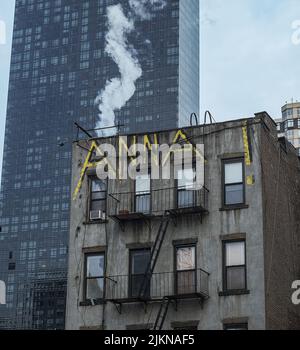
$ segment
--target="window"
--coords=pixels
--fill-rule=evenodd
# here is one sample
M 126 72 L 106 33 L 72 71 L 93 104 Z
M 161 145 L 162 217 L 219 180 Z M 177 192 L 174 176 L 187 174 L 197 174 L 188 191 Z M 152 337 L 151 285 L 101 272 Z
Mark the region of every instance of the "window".
M 90 197 L 90 220 L 105 220 L 106 218 L 106 210 L 107 188 L 107 181 L 101 180 L 96 178 L 92 178 L 91 180 L 90 189 L 91 192 Z
M 149 174 L 145 174 L 147 175 L 139 175 L 136 177 L 135 190 L 135 211 L 138 213 L 143 213 L 148 214 L 150 213 L 151 199 L 151 179 Z
M 234 291 L 245 290 L 247 289 L 246 274 L 246 245 L 245 241 L 229 241 L 223 243 L 223 283 L 224 291 Z
M 16 268 L 16 263 L 10 262 L 8 265 L 8 270 L 15 270 Z
M 195 206 L 197 204 L 195 203 L 196 197 L 196 193 L 194 190 L 195 170 L 191 168 L 187 169 L 179 169 L 177 177 L 178 177 L 177 184 L 178 189 L 177 200 L 177 204 L 178 208 L 190 208 Z
M 175 278 L 176 282 L 176 294 L 180 295 L 196 293 L 197 282 L 196 281 L 196 246 L 183 246 L 181 247 L 176 247 L 176 274 Z
M 288 120 L 288 128 L 294 128 L 294 120 Z
M 244 163 L 242 159 L 238 159 L 234 160 L 229 160 L 223 161 L 223 203 L 225 207 L 232 206 L 241 205 L 245 204 L 245 184 L 244 179 L 245 175 L 244 174 Z
M 93 301 L 102 300 L 104 297 L 104 275 L 105 257 L 104 252 L 100 254 L 86 254 L 85 259 L 85 278 L 84 299 L 87 301 Z
M 244 330 L 248 330 L 248 324 L 246 323 L 238 323 L 234 324 L 224 324 L 224 330 L 237 331 Z
M 145 273 L 147 269 L 148 265 L 150 261 L 151 251 L 150 249 L 141 249 L 139 250 L 134 250 L 130 252 L 130 282 L 129 280 L 130 288 L 129 293 L 131 298 L 138 297 L 140 292 L 143 292 L 144 297 L 150 297 L 150 281 L 144 285 Z M 141 291 L 142 286 L 144 290 Z

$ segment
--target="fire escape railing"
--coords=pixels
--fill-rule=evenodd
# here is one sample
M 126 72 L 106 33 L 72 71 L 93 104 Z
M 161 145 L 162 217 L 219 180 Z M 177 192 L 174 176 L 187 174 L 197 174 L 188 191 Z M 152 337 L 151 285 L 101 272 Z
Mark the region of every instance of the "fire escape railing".
M 167 211 L 175 213 L 191 211 L 191 213 L 208 211 L 208 197 L 209 191 L 204 187 L 197 190 L 190 190 L 182 188 L 172 187 L 174 188 L 153 189 L 149 192 L 135 192 L 115 193 L 109 194 L 109 202 L 110 200 L 108 215 L 111 217 L 115 217 L 119 219 L 133 219 L 133 215 L 139 216 L 150 216 L 163 215 Z
M 153 273 L 149 279 L 147 285 L 144 290 L 143 296 L 140 296 L 141 285 L 145 279 L 145 274 L 111 276 L 107 276 L 105 280 L 105 299 L 112 302 L 121 303 L 143 301 L 141 302 L 152 301 L 161 301 L 166 297 L 173 299 L 198 298 L 205 299 L 209 297 L 209 273 L 201 269 L 194 270 L 159 273 Z

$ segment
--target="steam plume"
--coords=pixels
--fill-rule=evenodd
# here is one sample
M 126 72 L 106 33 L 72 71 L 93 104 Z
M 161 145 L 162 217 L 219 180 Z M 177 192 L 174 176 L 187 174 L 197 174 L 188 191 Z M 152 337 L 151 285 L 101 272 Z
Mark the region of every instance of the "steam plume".
M 162 10 L 166 5 L 166 0 L 129 0 L 129 4 L 132 10 L 135 14 L 138 17 L 143 20 L 148 20 L 152 18 L 154 12 Z
M 109 30 L 106 36 L 106 46 L 105 51 L 114 61 L 118 65 L 121 77 L 107 81 L 106 87 L 96 99 L 96 104 L 99 104 L 100 116 L 99 126 L 102 128 L 108 127 L 114 125 L 115 119 L 114 111 L 122 108 L 126 103 L 134 94 L 136 89 L 135 84 L 136 80 L 142 76 L 142 70 L 137 60 L 129 50 L 126 35 L 134 30 L 134 25 L 133 21 L 126 18 L 122 9 L 121 5 L 109 6 L 107 11 Z M 112 131 L 103 130 L 102 134 L 104 135 Z
M 105 51 L 113 60 L 118 66 L 120 74 L 120 78 L 115 78 L 108 80 L 104 89 L 95 99 L 95 103 L 98 107 L 100 112 L 97 127 L 102 128 L 110 127 L 115 124 L 115 111 L 120 109 L 129 101 L 136 91 L 135 83 L 142 75 L 142 69 L 132 49 L 130 49 L 127 39 L 127 35 L 131 33 L 135 29 L 134 18 L 138 18 L 141 20 L 146 20 L 151 19 L 154 11 L 161 10 L 166 4 L 166 0 L 129 0 L 129 5 L 132 12 L 127 19 L 120 4 L 107 7 L 108 26 L 109 30 L 106 36 L 106 44 Z M 102 136 L 106 136 L 115 132 L 116 130 L 107 129 L 97 133 Z

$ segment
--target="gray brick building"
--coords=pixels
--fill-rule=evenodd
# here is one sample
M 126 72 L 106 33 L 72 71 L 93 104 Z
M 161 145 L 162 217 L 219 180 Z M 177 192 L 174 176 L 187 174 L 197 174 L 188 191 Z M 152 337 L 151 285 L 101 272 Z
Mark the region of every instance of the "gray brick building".
M 197 329 L 201 330 L 236 329 L 300 329 L 300 308 L 292 303 L 292 282 L 300 278 L 300 165 L 295 148 L 283 138 L 278 139 L 275 122 L 264 111 L 253 118 L 167 131 L 149 135 L 129 135 L 128 139 L 143 143 L 148 140 L 157 140 L 159 144 L 185 143 L 205 145 L 205 187 L 195 191 L 183 190 L 172 176 L 170 180 L 150 180 L 144 177 L 134 180 L 114 180 L 102 181 L 97 178 L 94 163 L 101 160 L 88 151 L 105 143 L 118 145 L 118 138 L 101 139 L 80 141 L 73 144 L 72 190 L 75 196 L 71 207 L 67 309 L 66 324 L 67 329 Z

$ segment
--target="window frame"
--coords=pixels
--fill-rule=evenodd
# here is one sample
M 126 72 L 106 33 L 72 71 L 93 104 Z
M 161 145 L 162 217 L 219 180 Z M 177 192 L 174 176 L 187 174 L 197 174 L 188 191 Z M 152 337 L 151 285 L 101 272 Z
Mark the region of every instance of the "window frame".
M 197 193 L 194 189 L 190 190 L 187 190 L 187 187 L 179 187 L 179 183 L 178 174 L 177 172 L 176 186 L 175 189 L 176 193 L 175 197 L 176 203 L 176 208 L 179 209 L 193 208 L 197 206 Z M 191 192 L 192 194 L 192 202 L 193 202 L 191 207 L 185 206 L 181 206 L 180 203 L 180 195 L 183 193 L 188 193 L 186 192 Z M 178 173 L 180 170 L 184 172 L 186 170 L 192 170 L 192 171 L 194 175 L 194 181 L 197 181 L 197 177 L 196 164 L 194 161 L 191 168 L 178 169 Z
M 133 295 L 132 285 L 133 287 L 132 278 L 134 276 L 141 276 L 141 274 L 133 274 L 132 264 L 132 260 L 134 253 L 143 251 L 145 252 L 149 252 L 149 263 L 151 260 L 151 248 L 147 247 L 143 248 L 131 249 L 129 251 L 129 262 L 128 289 L 128 294 L 129 298 L 135 298 L 137 297 Z M 151 282 L 150 280 L 149 289 L 149 293 L 151 293 Z M 146 272 L 145 270 L 144 277 Z
M 149 176 L 150 186 L 149 191 L 150 192 L 141 194 L 142 193 L 137 192 L 137 179 L 134 180 L 134 212 L 137 213 L 138 213 L 137 209 L 138 205 L 137 206 L 138 200 L 138 198 L 144 197 L 148 197 L 149 203 L 149 212 L 145 212 L 144 214 L 151 214 L 152 210 L 152 184 L 151 175 L 151 171 L 150 169 L 147 175 Z M 140 175 L 139 173 L 138 175 Z
M 90 216 L 92 211 L 92 203 L 95 202 L 104 202 L 104 208 L 103 212 L 105 213 L 105 217 L 107 218 L 107 209 L 108 187 L 108 180 L 101 180 L 96 177 L 98 176 L 89 176 L 89 186 L 88 188 L 89 192 L 88 205 L 87 222 L 95 222 L 104 221 L 101 219 L 93 220 L 92 221 Z M 94 192 L 92 191 L 93 185 L 93 181 L 102 181 L 106 183 L 106 191 L 100 191 Z M 93 200 L 93 193 L 105 193 L 105 197 L 106 198 L 102 199 Z
M 227 293 L 238 294 L 244 292 L 246 292 L 248 287 L 247 274 L 247 248 L 246 239 L 237 239 L 233 240 L 226 240 L 222 241 L 222 264 L 223 286 L 223 293 Z M 231 244 L 233 243 L 244 243 L 244 253 L 245 263 L 244 265 L 228 266 L 227 266 L 226 262 L 227 258 L 226 249 L 227 244 Z M 244 269 L 244 276 L 245 284 L 244 288 L 236 289 L 228 289 L 227 284 L 227 279 L 228 275 L 227 270 L 231 267 L 243 267 Z
M 87 282 L 88 280 L 103 279 L 103 296 L 104 297 L 93 300 L 97 303 L 98 302 L 102 302 L 105 300 L 106 282 L 106 253 L 103 251 L 99 252 L 91 253 L 84 253 L 84 276 L 83 295 L 83 299 L 85 303 L 92 303 L 92 299 L 87 299 Z M 87 277 L 87 268 L 88 258 L 90 257 L 94 257 L 96 256 L 103 256 L 104 261 L 103 276 L 91 277 Z
M 294 129 L 295 124 L 295 120 L 293 119 L 288 119 L 287 122 L 287 127 L 289 130 Z
M 196 243 L 192 243 L 190 244 L 182 244 L 174 245 L 174 294 L 176 295 L 180 295 L 182 294 L 178 294 L 178 273 L 183 272 L 194 272 L 195 276 L 195 293 L 197 293 L 197 282 L 198 284 L 197 277 L 197 245 Z M 195 252 L 195 268 L 190 270 L 185 270 L 179 271 L 178 268 L 177 253 L 179 249 L 183 249 L 181 248 L 194 248 Z
M 222 159 L 222 208 L 227 209 L 238 209 L 242 207 L 245 207 L 246 203 L 246 189 L 245 168 L 245 161 L 244 157 L 240 157 L 236 158 Z M 242 165 L 242 182 L 237 183 L 227 184 L 225 182 L 226 170 L 226 165 L 231 164 L 235 164 L 237 163 L 241 163 Z M 233 186 L 235 185 L 242 185 L 243 187 L 243 201 L 240 203 L 230 204 L 226 204 L 226 187 L 229 186 Z

